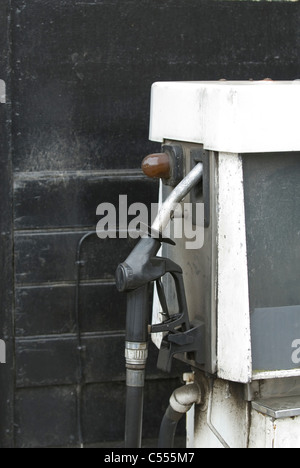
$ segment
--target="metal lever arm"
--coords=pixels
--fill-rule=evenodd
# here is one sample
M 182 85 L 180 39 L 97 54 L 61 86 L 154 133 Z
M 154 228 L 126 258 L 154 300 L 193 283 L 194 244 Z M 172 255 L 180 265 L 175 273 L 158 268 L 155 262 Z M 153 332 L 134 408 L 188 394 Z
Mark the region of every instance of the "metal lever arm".
M 179 266 L 175 272 L 175 265 L 172 261 L 173 271 L 168 271 L 174 279 L 179 309 L 179 313 L 170 316 L 160 324 L 151 325 L 151 333 L 167 333 L 162 341 L 157 365 L 159 369 L 167 372 L 171 371 L 173 357 L 177 354 L 192 353 L 194 358 L 198 363 L 202 362 L 204 355 L 204 350 L 203 346 L 204 340 L 204 323 L 200 322 L 192 327 L 189 320 L 184 284 L 182 273 Z
M 151 333 L 159 333 L 163 332 L 176 333 L 176 331 L 180 326 L 180 331 L 184 332 L 190 329 L 190 325 L 189 321 L 187 304 L 186 299 L 183 279 L 181 271 L 171 271 L 167 271 L 171 274 L 174 280 L 179 309 L 179 313 L 169 316 L 166 320 L 159 324 L 152 325 L 151 329 Z M 181 270 L 181 267 L 176 266 Z

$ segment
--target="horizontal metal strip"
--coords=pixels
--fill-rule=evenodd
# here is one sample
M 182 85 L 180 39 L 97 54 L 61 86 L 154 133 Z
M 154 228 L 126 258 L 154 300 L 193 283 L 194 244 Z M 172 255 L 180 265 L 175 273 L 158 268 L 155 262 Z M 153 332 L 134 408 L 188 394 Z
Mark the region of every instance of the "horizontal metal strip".
M 111 170 L 97 170 L 67 171 L 49 171 L 19 172 L 15 172 L 13 176 L 15 181 L 19 181 L 24 180 L 24 181 L 37 180 L 61 179 L 64 181 L 67 179 L 74 178 L 78 179 L 79 178 L 107 178 L 118 179 L 126 177 L 131 178 L 146 179 L 146 176 L 144 176 L 140 169 L 119 169 L 115 170 L 109 169 Z
M 61 282 L 53 282 L 35 283 L 37 284 L 32 283 L 17 285 L 15 289 L 16 291 L 20 290 L 37 289 L 47 288 L 47 289 L 51 288 L 76 287 L 76 281 L 63 281 Z M 80 280 L 80 287 L 89 286 L 108 286 L 115 285 L 115 279 L 96 279 L 94 280 Z
M 49 341 L 77 340 L 77 333 L 71 333 L 69 334 L 42 335 L 36 336 L 16 337 L 15 339 L 16 343 L 21 344 L 29 342 L 32 343 L 43 343 L 46 341 L 51 342 Z M 81 338 L 102 339 L 103 337 L 109 339 L 119 337 L 125 337 L 125 332 L 122 330 L 115 330 L 117 331 L 107 333 L 107 332 L 81 332 Z

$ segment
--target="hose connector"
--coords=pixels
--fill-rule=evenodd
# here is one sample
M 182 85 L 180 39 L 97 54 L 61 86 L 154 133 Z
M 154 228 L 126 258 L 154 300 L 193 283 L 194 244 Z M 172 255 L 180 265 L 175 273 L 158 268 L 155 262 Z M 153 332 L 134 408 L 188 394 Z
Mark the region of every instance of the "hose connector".
M 148 343 L 144 342 L 140 343 L 141 342 L 130 342 L 126 341 L 125 346 L 125 353 L 126 367 L 133 369 L 144 369 L 147 361 L 148 353 Z
M 179 388 L 174 391 L 170 398 L 168 407 L 163 418 L 160 429 L 158 445 L 158 448 L 173 448 L 175 435 L 178 423 L 182 418 L 191 408 L 195 404 L 200 404 L 202 400 L 202 394 L 200 386 L 195 382 Z
M 193 384 L 186 385 L 175 390 L 171 396 L 169 402 L 173 410 L 179 413 L 187 413 L 191 408 L 195 404 L 200 404 L 202 397 L 201 389 L 197 383 L 191 383 Z

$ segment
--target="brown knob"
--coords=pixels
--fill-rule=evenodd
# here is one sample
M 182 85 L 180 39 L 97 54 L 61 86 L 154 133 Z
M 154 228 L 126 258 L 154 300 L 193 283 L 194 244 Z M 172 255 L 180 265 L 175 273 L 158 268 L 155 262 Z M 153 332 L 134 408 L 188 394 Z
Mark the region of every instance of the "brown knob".
M 149 177 L 154 178 L 161 178 L 166 179 L 170 178 L 171 174 L 171 165 L 170 156 L 166 153 L 154 153 L 156 154 L 151 154 L 145 157 L 142 163 L 142 169 L 145 174 Z

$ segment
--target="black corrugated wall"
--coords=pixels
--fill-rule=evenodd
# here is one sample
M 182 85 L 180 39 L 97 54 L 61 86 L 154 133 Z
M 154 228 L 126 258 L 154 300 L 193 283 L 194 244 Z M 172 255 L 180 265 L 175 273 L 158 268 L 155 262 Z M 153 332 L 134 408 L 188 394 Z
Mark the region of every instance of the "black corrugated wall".
M 79 240 L 97 225 L 96 207 L 102 202 L 118 203 L 119 194 L 128 194 L 128 202 L 156 202 L 158 185 L 143 178 L 139 166 L 144 155 L 159 149 L 159 145 L 148 141 L 150 87 L 153 82 L 163 80 L 261 79 L 267 77 L 279 79 L 299 79 L 299 3 L 195 0 L 3 0 L 0 5 L 0 76 L 7 84 L 7 103 L 0 105 L 0 219 L 1 229 L 0 336 L 7 344 L 7 363 L 0 366 L 0 447 L 19 447 L 77 446 L 81 429 L 85 445 L 102 444 L 122 440 L 124 423 L 124 334 L 125 298 L 117 293 L 114 284 L 114 271 L 133 246 L 132 241 L 113 239 L 101 240 L 91 234 L 82 244 L 80 269 L 79 320 L 76 320 L 77 248 Z M 162 413 L 173 388 L 180 383 L 178 368 L 170 378 L 155 369 L 156 352 L 152 350 L 148 373 L 145 409 L 144 438 L 156 438 Z M 79 355 L 77 348 L 79 332 L 83 349 Z M 82 392 L 77 391 L 82 373 Z

